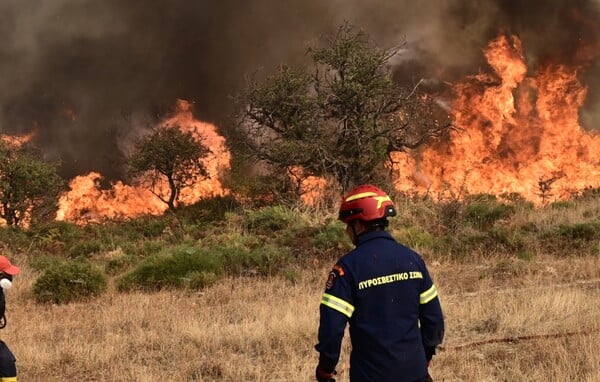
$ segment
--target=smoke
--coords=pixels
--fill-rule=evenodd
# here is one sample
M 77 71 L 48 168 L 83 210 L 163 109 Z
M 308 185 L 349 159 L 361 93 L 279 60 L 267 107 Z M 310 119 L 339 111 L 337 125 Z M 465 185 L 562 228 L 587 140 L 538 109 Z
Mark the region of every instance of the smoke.
M 60 160 L 62 175 L 68 178 L 94 170 L 115 179 L 122 175 L 123 150 L 137 129 L 150 126 L 169 112 L 178 98 L 194 103 L 197 118 L 224 128 L 233 110 L 230 97 L 242 88 L 245 76 L 256 72 L 267 73 L 282 63 L 299 63 L 305 60 L 306 46 L 346 21 L 363 28 L 377 44 L 383 47 L 401 46 L 398 79 L 413 84 L 424 77 L 434 83 L 459 80 L 463 75 L 476 73 L 485 63 L 481 53 L 487 42 L 501 31 L 517 34 L 522 39 L 531 70 L 547 60 L 565 60 L 586 66 L 581 77 L 590 88 L 586 108 L 582 113 L 585 123 L 599 127 L 600 67 L 598 62 L 600 7 L 598 0 L 529 2 L 501 0 L 438 0 L 425 2 L 390 0 L 361 1 L 357 0 L 289 0 L 205 1 L 161 0 L 150 2 L 74 0 L 55 0 L 48 2 L 5 0 L 0 3 L 0 33 L 4 38 L 0 50 L 0 126 L 2 133 L 16 135 L 35 132 L 35 141 L 48 160 Z

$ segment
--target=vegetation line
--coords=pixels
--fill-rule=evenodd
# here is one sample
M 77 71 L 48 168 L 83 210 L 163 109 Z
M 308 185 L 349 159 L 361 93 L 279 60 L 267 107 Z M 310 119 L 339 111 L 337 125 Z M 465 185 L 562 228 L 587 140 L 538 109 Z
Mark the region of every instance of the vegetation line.
M 483 290 L 479 290 L 475 292 L 459 293 L 454 293 L 445 296 L 448 297 L 453 297 L 457 296 L 464 297 L 474 297 L 482 295 L 480 294 L 494 293 L 498 294 L 515 292 L 518 291 L 523 291 L 533 289 L 540 289 L 539 285 L 534 286 L 520 288 L 492 289 Z M 550 287 L 554 288 L 558 287 L 560 288 L 564 288 L 583 285 L 594 284 L 600 283 L 600 278 L 596 278 L 596 279 L 576 281 L 568 283 L 563 283 L 549 284 L 544 286 L 548 288 Z
M 588 329 L 590 330 L 547 334 L 541 334 L 521 336 L 517 336 L 489 339 L 453 346 L 440 346 L 437 348 L 441 351 L 459 351 L 493 343 L 516 343 L 520 341 L 529 340 L 562 338 L 583 335 L 589 335 L 595 333 L 600 332 L 600 329 Z

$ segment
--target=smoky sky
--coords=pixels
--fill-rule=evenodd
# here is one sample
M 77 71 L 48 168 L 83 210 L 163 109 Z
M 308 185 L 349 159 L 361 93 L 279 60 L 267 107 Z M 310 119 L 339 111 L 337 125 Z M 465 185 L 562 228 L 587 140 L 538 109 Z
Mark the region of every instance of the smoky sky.
M 384 0 L 243 0 L 154 0 L 150 1 L 92 0 L 1 0 L 0 5 L 0 32 L 3 42 L 0 46 L 0 132 L 17 136 L 35 131 L 35 145 L 41 149 L 46 159 L 61 162 L 61 174 L 67 178 L 97 170 L 111 180 L 122 176 L 125 149 L 137 130 L 147 128 L 170 111 L 178 98 L 193 102 L 196 117 L 226 130 L 234 111 L 231 97 L 241 90 L 248 75 L 267 74 L 281 64 L 300 64 L 307 59 L 306 48 L 347 21 L 362 29 L 381 47 L 403 47 L 395 61 L 399 81 L 412 82 L 425 78 L 440 82 L 457 81 L 464 75 L 476 73 L 486 65 L 481 51 L 490 39 L 501 33 L 517 34 L 522 40 L 530 71 L 547 61 L 560 60 L 568 64 L 585 65 L 580 78 L 589 88 L 588 98 L 582 114 L 582 124 L 600 127 L 600 64 L 598 58 L 600 47 L 600 0 L 552 0 L 541 2 L 510 0 L 434 0 L 428 1 Z

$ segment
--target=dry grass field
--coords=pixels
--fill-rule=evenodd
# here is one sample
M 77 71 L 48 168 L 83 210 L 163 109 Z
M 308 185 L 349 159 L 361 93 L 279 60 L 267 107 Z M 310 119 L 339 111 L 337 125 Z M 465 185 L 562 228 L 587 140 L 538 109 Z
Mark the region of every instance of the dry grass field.
M 8 294 L 8 325 L 0 334 L 16 354 L 20 382 L 79 381 L 311 381 L 317 356 L 314 350 L 318 320 L 318 304 L 330 262 L 306 264 L 295 282 L 279 278 L 229 278 L 200 292 L 164 291 L 153 293 L 117 293 L 112 286 L 107 293 L 91 302 L 52 306 L 36 304 L 30 295 L 35 273 L 25 265 Z M 443 349 L 434 359 L 430 372 L 436 381 L 600 381 L 600 258 L 592 256 L 568 258 L 537 258 L 531 261 L 492 259 L 480 260 L 476 264 L 430 261 L 431 272 L 439 288 L 447 322 L 447 333 Z M 346 337 L 344 354 L 338 367 L 338 382 L 348 381 L 348 342 Z M 553 335 L 548 337 L 520 338 L 518 337 Z

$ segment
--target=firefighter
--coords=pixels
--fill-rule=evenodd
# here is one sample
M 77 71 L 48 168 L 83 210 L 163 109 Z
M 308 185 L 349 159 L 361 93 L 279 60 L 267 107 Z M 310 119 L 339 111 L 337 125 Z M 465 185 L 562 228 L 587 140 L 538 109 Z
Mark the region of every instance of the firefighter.
M 6 326 L 6 320 L 5 311 L 6 303 L 4 289 L 9 289 L 12 285 L 13 276 L 17 275 L 20 271 L 19 267 L 14 265 L 4 256 L 0 255 L 0 330 Z M 0 382 L 16 382 L 17 380 L 16 359 L 11 351 L 4 341 L 0 340 Z
M 421 256 L 412 250 L 396 242 L 386 230 L 388 218 L 397 215 L 392 201 L 386 193 L 377 187 L 367 184 L 355 188 L 347 193 L 342 200 L 338 219 L 347 224 L 346 231 L 356 248 L 339 259 L 329 274 L 320 305 L 320 321 L 316 349 L 319 353 L 319 361 L 315 373 L 318 382 L 334 381 L 345 328 L 348 322 L 352 348 L 350 359 L 350 382 L 371 382 L 432 381 L 427 369 L 437 346 L 443 342 L 444 324 L 441 306 L 436 288 Z

